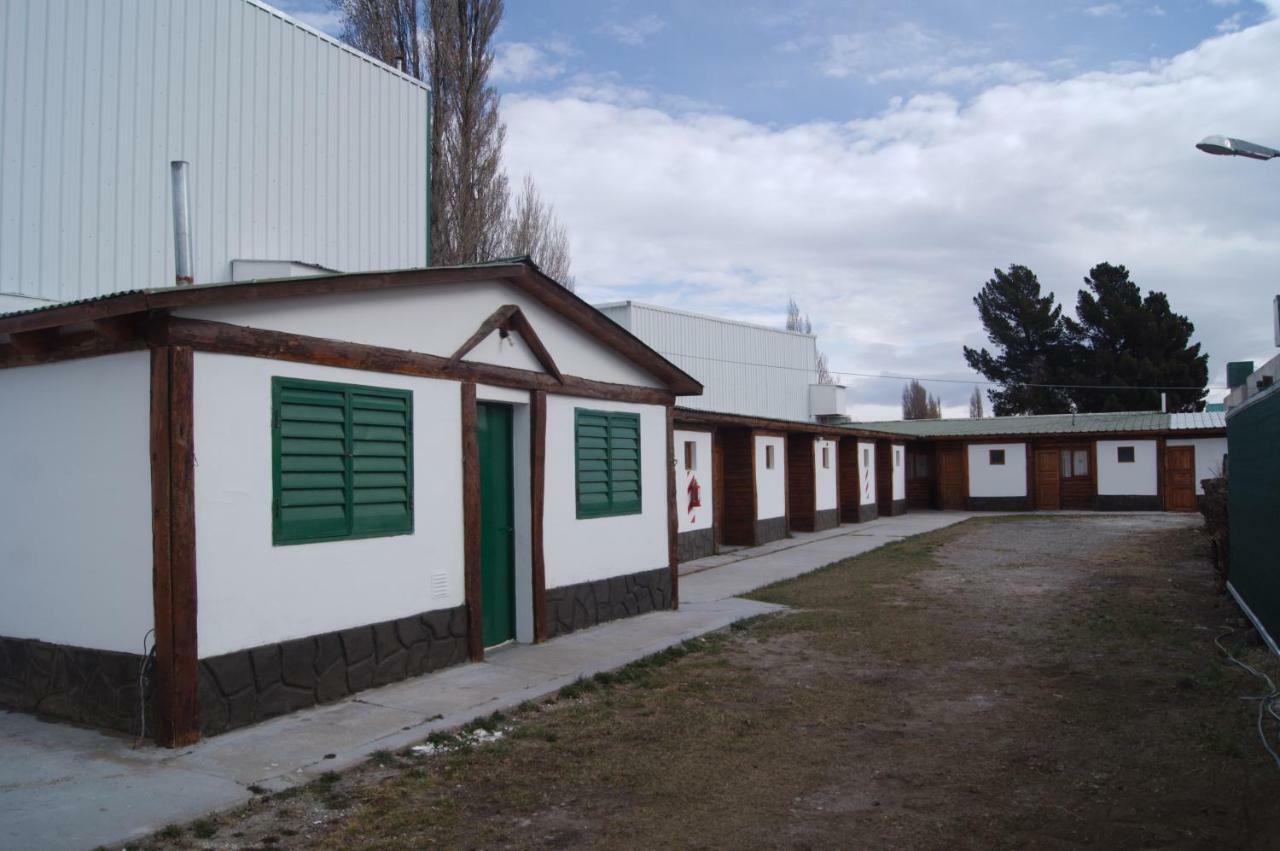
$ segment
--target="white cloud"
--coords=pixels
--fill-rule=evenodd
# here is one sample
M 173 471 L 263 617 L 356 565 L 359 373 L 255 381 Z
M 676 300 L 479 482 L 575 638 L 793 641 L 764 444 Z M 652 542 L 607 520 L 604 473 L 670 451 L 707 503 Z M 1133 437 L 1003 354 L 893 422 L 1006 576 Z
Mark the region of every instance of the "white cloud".
M 566 67 L 561 59 L 566 54 L 558 44 L 555 57 L 549 55 L 549 51 L 533 44 L 522 42 L 507 42 L 496 45 L 493 63 L 490 74 L 493 81 L 500 84 L 516 84 L 553 78 L 562 74 Z
M 666 21 L 659 16 L 650 14 L 630 21 L 612 21 L 600 26 L 599 31 L 625 44 L 634 46 L 641 45 L 652 36 L 666 28 Z
M 1236 12 L 1219 23 L 1216 27 L 1217 32 L 1222 33 L 1231 33 L 1239 31 L 1242 26 L 1242 21 L 1244 16 L 1244 12 Z
M 1123 9 L 1119 4 L 1113 3 L 1106 3 L 1089 6 L 1084 9 L 1084 14 L 1094 17 L 1123 17 L 1125 13 Z
M 883 30 L 872 30 L 850 34 L 841 33 L 830 36 L 823 45 L 824 51 L 818 63 L 818 70 L 826 76 L 838 79 L 860 77 L 871 83 L 925 82 L 938 87 L 974 86 L 1010 82 L 1023 82 L 1044 77 L 1045 71 L 1022 62 L 988 60 L 989 49 L 985 45 L 958 40 L 930 30 L 914 22 L 905 22 Z M 788 41 L 777 45 L 776 50 L 792 53 L 804 50 L 811 46 L 799 41 Z
M 1271 21 L 1207 41 L 1183 54 L 1142 68 L 992 86 L 967 99 L 927 93 L 894 101 L 882 113 L 841 123 L 815 122 L 776 128 L 713 112 L 679 113 L 651 94 L 611 80 L 613 98 L 568 91 L 555 96 L 509 96 L 503 103 L 510 173 L 532 173 L 570 229 L 579 289 L 588 299 L 631 297 L 742 318 L 780 318 L 789 293 L 813 316 L 820 343 L 836 370 L 966 378 L 960 347 L 985 342 L 971 299 L 994 268 L 1023 262 L 1069 305 L 1089 267 L 1099 262 L 1125 263 L 1143 287 L 1163 290 L 1195 322 L 1220 382 L 1224 361 L 1270 349 L 1268 309 L 1280 260 L 1280 202 L 1267 164 L 1202 155 L 1192 144 L 1209 133 L 1226 133 L 1274 145 L 1280 138 L 1280 113 L 1265 108 L 1280 84 L 1280 22 Z M 894 405 L 901 382 L 858 380 L 849 396 L 859 404 Z M 970 384 L 932 386 L 947 405 L 962 405 Z

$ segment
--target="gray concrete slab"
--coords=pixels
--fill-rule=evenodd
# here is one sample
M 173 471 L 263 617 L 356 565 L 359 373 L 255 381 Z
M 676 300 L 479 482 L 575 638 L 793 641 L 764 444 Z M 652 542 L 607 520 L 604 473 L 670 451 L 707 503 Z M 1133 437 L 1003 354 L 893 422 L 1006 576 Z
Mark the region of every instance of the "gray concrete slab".
M 777 541 L 763 548 L 737 550 L 681 580 L 681 609 L 616 621 L 535 646 L 514 646 L 494 651 L 487 662 L 461 666 L 377 689 L 328 706 L 307 710 L 222 735 L 178 751 L 133 746 L 130 740 L 64 725 L 42 722 L 20 713 L 0 712 L 0 848 L 74 849 L 126 842 L 170 824 L 193 820 L 208 812 L 229 808 L 252 798 L 249 785 L 278 790 L 357 764 L 379 749 L 393 750 L 421 741 L 430 734 L 549 695 L 577 679 L 622 666 L 744 619 L 781 608 L 737 596 L 905 537 L 956 523 L 972 515 L 959 513 L 930 513 L 892 518 Z

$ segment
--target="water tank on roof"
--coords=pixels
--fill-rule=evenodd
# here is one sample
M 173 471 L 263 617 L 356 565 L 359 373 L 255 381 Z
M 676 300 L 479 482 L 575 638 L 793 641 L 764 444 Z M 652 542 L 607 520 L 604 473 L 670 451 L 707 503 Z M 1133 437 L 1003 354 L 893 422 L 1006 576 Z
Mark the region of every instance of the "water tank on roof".
M 1227 381 L 1229 388 L 1233 389 L 1243 385 L 1247 382 L 1249 375 L 1254 372 L 1254 361 L 1241 361 L 1227 363 Z

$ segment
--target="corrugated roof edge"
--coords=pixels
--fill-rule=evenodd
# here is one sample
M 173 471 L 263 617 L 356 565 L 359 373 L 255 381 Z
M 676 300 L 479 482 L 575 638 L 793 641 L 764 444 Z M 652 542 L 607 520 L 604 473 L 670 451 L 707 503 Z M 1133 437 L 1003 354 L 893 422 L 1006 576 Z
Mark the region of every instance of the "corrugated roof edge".
M 722 317 L 642 302 L 627 299 L 610 302 L 601 303 L 593 305 L 599 310 L 628 306 L 672 314 L 729 325 L 750 328 L 756 330 L 769 331 L 794 336 L 816 339 L 816 334 L 790 330 L 783 328 L 776 328 L 762 324 L 730 319 Z
M 364 53 L 310 25 L 260 0 L 242 0 L 247 4 L 284 21 L 322 40 L 339 49 L 429 92 L 432 91 L 429 84 Z

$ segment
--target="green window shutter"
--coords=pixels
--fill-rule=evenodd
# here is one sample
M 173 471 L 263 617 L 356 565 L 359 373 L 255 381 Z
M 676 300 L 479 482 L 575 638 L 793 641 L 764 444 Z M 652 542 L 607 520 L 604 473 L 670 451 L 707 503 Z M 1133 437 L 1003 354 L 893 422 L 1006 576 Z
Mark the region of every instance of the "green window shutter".
M 411 393 L 404 391 L 278 378 L 273 378 L 273 537 L 275 544 L 283 544 L 407 533 L 413 530 Z
M 577 514 L 580 519 L 640 513 L 641 507 L 639 415 L 634 414 L 575 409 L 575 461 Z
M 411 400 L 407 392 L 393 395 L 386 393 L 372 394 L 353 387 L 351 395 L 352 453 L 352 505 L 353 533 L 359 535 L 404 533 L 412 530 Z

